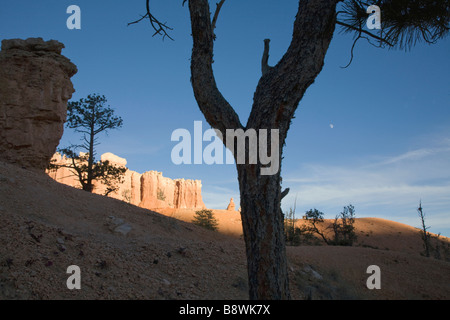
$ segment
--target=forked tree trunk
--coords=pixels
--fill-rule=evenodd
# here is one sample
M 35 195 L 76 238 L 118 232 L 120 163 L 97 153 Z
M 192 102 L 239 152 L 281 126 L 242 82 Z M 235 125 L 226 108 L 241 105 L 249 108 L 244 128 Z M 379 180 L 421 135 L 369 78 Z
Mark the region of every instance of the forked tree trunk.
M 191 62 L 191 79 L 195 97 L 200 109 L 211 126 L 221 132 L 226 144 L 226 129 L 256 129 L 279 130 L 279 151 L 280 167 L 282 150 L 292 118 L 298 105 L 306 90 L 313 82 L 323 67 L 325 55 L 334 31 L 336 19 L 336 4 L 339 0 L 300 0 L 298 12 L 295 21 L 292 41 L 286 53 L 275 67 L 268 66 L 269 40 L 264 41 L 264 50 L 262 64 L 262 75 L 255 92 L 253 105 L 246 127 L 242 125 L 237 114 L 217 88 L 212 67 L 213 62 L 214 30 L 208 0 L 189 0 L 193 43 Z M 241 206 L 241 212 L 246 248 L 250 299 L 290 299 L 288 282 L 283 220 L 280 208 L 281 200 L 281 184 L 280 171 L 272 175 L 260 175 L 261 164 L 237 164 Z M 214 26 L 218 17 L 215 13 Z M 266 150 L 271 150 L 270 143 Z

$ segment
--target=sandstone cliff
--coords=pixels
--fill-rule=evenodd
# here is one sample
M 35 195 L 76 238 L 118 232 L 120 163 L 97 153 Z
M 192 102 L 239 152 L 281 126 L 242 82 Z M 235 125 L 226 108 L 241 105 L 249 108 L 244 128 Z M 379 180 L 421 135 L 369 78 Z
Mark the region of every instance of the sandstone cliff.
M 109 194 L 109 196 L 151 210 L 167 208 L 184 209 L 203 209 L 205 206 L 202 199 L 201 190 L 202 185 L 200 180 L 171 179 L 163 176 L 161 172 L 153 171 L 149 171 L 142 174 L 131 170 L 127 170 L 124 177 L 124 182 L 120 184 L 118 190 Z M 71 169 L 65 168 L 60 168 L 55 171 L 48 172 L 49 176 L 57 181 L 74 187 L 81 188 L 81 186 Z M 101 156 L 102 161 L 108 160 L 111 164 L 126 167 L 127 161 L 111 153 L 106 153 Z M 104 185 L 98 181 L 94 181 L 94 193 L 100 194 L 104 194 L 106 189 Z M 70 159 L 63 157 L 59 154 L 55 154 L 53 159 L 57 160 L 55 164 L 70 164 Z
M 30 38 L 26 40 L 17 39 L 3 40 L 0 55 L 0 159 L 13 164 L 44 171 L 56 149 L 63 133 L 63 125 L 66 119 L 67 102 L 71 97 L 74 89 L 70 79 L 77 71 L 76 66 L 68 59 L 60 54 L 64 44 L 54 40 L 44 42 L 42 38 Z

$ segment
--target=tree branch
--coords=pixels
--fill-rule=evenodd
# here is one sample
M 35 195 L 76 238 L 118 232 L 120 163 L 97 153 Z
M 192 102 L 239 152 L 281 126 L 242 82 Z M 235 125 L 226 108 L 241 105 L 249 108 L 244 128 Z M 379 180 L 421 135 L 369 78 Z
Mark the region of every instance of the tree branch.
M 290 188 L 286 188 L 285 190 L 281 192 L 281 199 L 283 199 L 286 195 L 287 197 L 288 192 L 289 194 Z
M 373 38 L 392 47 L 393 45 L 389 42 L 381 37 L 380 37 L 369 32 L 361 28 L 356 28 L 350 25 L 340 21 L 336 21 L 336 24 L 352 29 L 359 32 L 359 33 L 363 33 L 368 35 Z
M 62 168 L 73 169 L 69 171 L 70 173 L 70 175 L 64 176 L 60 178 L 74 177 L 72 176 L 74 176 L 78 178 L 79 176 L 77 172 L 71 171 L 73 170 L 77 171 L 76 170 L 73 164 L 71 165 L 64 164 L 60 164 L 52 163 L 51 166 L 51 170 L 56 172 L 58 169 Z
M 148 18 L 149 21 L 152 27 L 155 31 L 154 35 L 152 36 L 158 35 L 162 35 L 164 40 L 165 36 L 172 40 L 175 40 L 168 34 L 167 30 L 174 30 L 168 26 L 164 23 L 162 23 L 152 15 L 150 11 L 149 0 L 146 0 L 146 9 L 147 13 L 139 19 L 135 21 L 128 23 L 127 26 L 138 23 L 146 18 Z
M 252 108 L 247 125 L 248 128 L 256 128 L 279 129 L 280 137 L 280 145 L 283 143 L 296 109 L 307 88 L 313 83 L 323 66 L 325 56 L 335 28 L 336 14 L 336 5 L 339 0 L 316 0 L 314 1 L 299 1 L 298 11 L 295 19 L 292 39 L 289 47 L 280 61 L 273 67 L 269 73 L 264 73 L 260 79 L 254 95 Z M 262 64 L 265 70 L 265 55 Z M 268 55 L 268 45 L 264 48 Z
M 83 189 L 85 185 L 85 182 L 82 175 L 82 171 L 77 165 L 75 161 L 75 158 L 71 158 L 72 162 L 72 170 L 73 168 L 76 172 L 78 176 L 78 179 L 82 186 Z
M 214 36 L 212 23 L 210 17 L 210 10 L 208 0 L 189 0 L 189 6 L 191 21 L 193 45 L 191 60 L 191 80 L 195 97 L 200 109 L 208 122 L 212 127 L 221 131 L 224 138 L 226 129 L 235 129 L 242 128 L 239 118 L 235 111 L 222 95 L 217 87 L 212 67 L 213 59 Z
M 215 29 L 217 20 L 222 6 L 224 4 L 225 0 L 222 0 L 218 3 L 216 3 L 216 10 L 214 16 L 212 20 L 212 28 L 213 34 Z M 216 39 L 216 35 L 214 33 L 214 40 Z
M 127 26 L 131 26 L 130 25 L 138 23 L 144 19 L 148 17 L 148 12 L 146 15 L 142 16 L 141 17 L 141 18 L 135 21 L 128 23 Z
M 265 39 L 264 42 L 264 49 L 261 66 L 262 70 L 262 76 L 263 76 L 268 72 L 269 72 L 271 68 L 268 64 L 269 56 L 269 49 L 270 39 Z

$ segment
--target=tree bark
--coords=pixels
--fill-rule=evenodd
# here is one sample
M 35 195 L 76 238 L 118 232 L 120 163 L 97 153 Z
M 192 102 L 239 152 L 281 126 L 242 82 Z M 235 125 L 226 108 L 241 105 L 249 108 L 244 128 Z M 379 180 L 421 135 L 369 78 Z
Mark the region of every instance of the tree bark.
M 299 102 L 307 89 L 312 83 L 323 67 L 325 55 L 334 31 L 336 19 L 336 4 L 339 0 L 301 0 L 295 21 L 292 41 L 287 51 L 278 64 L 273 67 L 268 66 L 269 47 L 266 39 L 262 65 L 262 76 L 255 91 L 253 104 L 246 128 L 242 126 L 238 116 L 217 88 L 212 68 L 214 36 L 208 0 L 189 0 L 193 43 L 191 62 L 191 79 L 195 97 L 200 109 L 211 126 L 221 132 L 226 145 L 226 129 L 256 129 L 279 130 L 279 159 L 280 169 L 275 175 L 261 175 L 261 164 L 237 164 L 241 203 L 241 212 L 246 248 L 250 299 L 290 299 L 284 232 L 284 223 L 281 208 L 281 167 L 282 151 L 289 127 Z M 266 150 L 271 150 L 270 140 Z M 236 160 L 236 150 L 231 150 L 234 154 Z M 245 153 L 248 160 L 248 147 Z
M 281 180 L 280 173 L 270 176 L 263 176 L 259 174 L 260 167 L 256 165 L 238 165 L 238 176 L 240 191 L 242 222 L 246 246 L 247 264 L 249 287 L 249 298 L 261 300 L 276 299 L 290 299 L 284 232 L 284 221 L 280 207 L 281 190 L 280 184 Z

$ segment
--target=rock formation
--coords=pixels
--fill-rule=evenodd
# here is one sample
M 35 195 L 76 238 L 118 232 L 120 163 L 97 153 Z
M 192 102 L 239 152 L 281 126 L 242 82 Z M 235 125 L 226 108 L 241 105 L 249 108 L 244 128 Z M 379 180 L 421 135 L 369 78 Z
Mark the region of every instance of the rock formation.
M 144 208 L 153 210 L 166 208 L 185 209 L 204 209 L 205 207 L 202 199 L 201 190 L 202 185 L 200 180 L 171 179 L 163 176 L 161 172 L 153 171 L 149 171 L 142 174 L 131 170 L 127 170 L 124 177 L 124 182 L 120 184 L 118 190 L 109 194 L 109 196 Z M 73 172 L 67 168 L 62 167 L 54 171 L 48 172 L 49 176 L 59 182 L 75 187 L 81 188 L 80 184 Z M 101 156 L 102 161 L 108 160 L 111 164 L 126 167 L 127 161 L 111 153 L 106 153 Z M 98 181 L 94 181 L 94 193 L 101 194 L 105 193 L 106 187 Z M 54 155 L 55 164 L 69 164 L 71 160 L 58 154 Z
M 126 167 L 127 163 L 127 160 L 125 159 L 108 152 L 101 155 L 101 161 L 109 161 L 110 164 L 116 165 L 120 167 Z
M 63 125 L 66 119 L 67 102 L 71 97 L 74 89 L 70 79 L 77 71 L 76 66 L 68 59 L 60 54 L 64 44 L 54 40 L 45 41 L 41 38 L 30 38 L 26 40 L 19 39 L 3 40 L 0 55 L 0 160 L 26 167 L 44 171 L 56 149 L 63 133 Z
M 228 211 L 235 211 L 235 204 L 233 198 L 232 199 L 231 197 L 230 202 L 227 208 Z
M 70 186 L 77 187 L 81 188 L 81 184 L 79 182 L 74 171 L 68 168 L 61 167 L 56 170 L 47 171 L 47 173 L 50 177 L 59 182 Z M 61 156 L 59 153 L 55 153 L 50 161 L 55 164 L 69 164 L 71 163 L 70 159 L 66 158 L 65 156 Z

